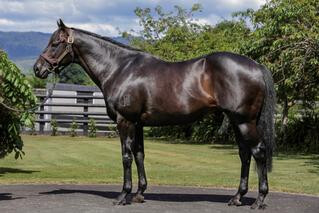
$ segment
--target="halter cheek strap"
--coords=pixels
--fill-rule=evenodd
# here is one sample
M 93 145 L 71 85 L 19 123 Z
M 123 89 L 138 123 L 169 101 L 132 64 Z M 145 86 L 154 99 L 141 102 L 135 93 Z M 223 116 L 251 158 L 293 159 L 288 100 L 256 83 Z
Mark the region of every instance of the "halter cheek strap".
M 53 67 L 48 71 L 53 72 L 58 68 L 59 68 L 60 64 L 60 63 L 64 58 L 67 54 L 71 54 L 72 58 L 72 60 L 74 59 L 74 55 L 72 46 L 74 42 L 73 30 L 70 29 L 69 31 L 69 35 L 66 40 L 67 45 L 65 49 L 62 53 L 58 58 L 53 58 L 49 56 L 45 53 L 41 54 L 40 57 L 41 57 L 51 65 Z

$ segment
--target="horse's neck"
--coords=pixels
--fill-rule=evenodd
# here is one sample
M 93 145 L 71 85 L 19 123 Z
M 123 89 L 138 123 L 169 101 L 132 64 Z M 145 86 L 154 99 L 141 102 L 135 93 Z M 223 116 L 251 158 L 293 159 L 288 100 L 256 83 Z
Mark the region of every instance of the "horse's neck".
M 118 48 L 114 45 L 95 37 L 87 35 L 80 34 L 76 39 L 75 43 L 79 53 L 79 61 L 78 62 L 84 69 L 94 82 L 102 89 L 103 85 L 113 74 L 117 71 L 121 61 L 120 55 L 123 50 L 119 46 Z

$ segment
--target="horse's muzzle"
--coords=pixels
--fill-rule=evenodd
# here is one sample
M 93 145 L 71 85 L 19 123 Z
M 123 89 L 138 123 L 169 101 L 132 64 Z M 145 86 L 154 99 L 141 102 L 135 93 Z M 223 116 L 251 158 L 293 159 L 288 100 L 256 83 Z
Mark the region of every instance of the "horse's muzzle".
M 37 77 L 42 79 L 46 79 L 48 77 L 49 73 L 48 68 L 44 65 L 37 62 L 34 65 L 33 69 L 36 76 Z

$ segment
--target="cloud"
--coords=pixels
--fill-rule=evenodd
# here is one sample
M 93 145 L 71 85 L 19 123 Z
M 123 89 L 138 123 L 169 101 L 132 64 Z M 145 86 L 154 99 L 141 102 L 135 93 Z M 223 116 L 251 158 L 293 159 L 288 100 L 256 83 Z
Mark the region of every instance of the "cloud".
M 186 1 L 182 0 L 92 0 L 58 0 L 54 1 L 46 0 L 0 0 L 0 30 L 5 31 L 30 31 L 53 32 L 56 28 L 56 19 L 61 18 L 70 26 L 81 28 L 101 34 L 109 36 L 115 36 L 119 34 L 117 28 L 122 30 L 139 29 L 138 21 L 134 13 L 136 7 L 146 7 L 153 8 L 159 4 L 166 10 L 172 11 L 175 4 L 188 9 L 195 3 L 200 3 L 203 7 L 203 12 L 198 14 L 194 17 L 198 23 L 215 24 L 219 21 L 225 18 L 229 18 L 232 12 L 242 10 L 249 8 L 257 9 L 261 4 L 265 3 L 265 0 L 190 0 Z

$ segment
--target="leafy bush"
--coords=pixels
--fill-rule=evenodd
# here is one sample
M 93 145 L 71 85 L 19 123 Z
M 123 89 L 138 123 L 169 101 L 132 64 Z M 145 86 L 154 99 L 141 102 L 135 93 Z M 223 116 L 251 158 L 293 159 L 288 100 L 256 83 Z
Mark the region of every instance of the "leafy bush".
M 51 136 L 56 136 L 58 131 L 57 121 L 55 119 L 51 119 L 51 122 L 50 122 L 52 133 L 51 131 Z
M 180 126 L 172 126 L 156 127 L 151 127 L 147 134 L 148 137 L 165 137 L 172 138 L 187 139 L 189 138 L 191 129 L 191 125 L 184 125 Z
M 193 129 L 191 137 L 192 141 L 196 142 L 197 143 L 216 143 L 225 144 L 234 143 L 235 141 L 231 126 L 229 123 L 228 118 L 222 113 L 218 113 L 214 114 L 210 114 L 205 117 L 201 120 L 193 124 Z M 226 119 L 225 121 L 223 120 Z
M 4 52 L 0 50 L 0 158 L 2 158 L 13 151 L 15 152 L 15 158 L 22 157 L 23 151 L 22 153 L 23 142 L 19 134 L 20 134 L 21 126 L 32 126 L 33 120 L 33 114 L 29 109 L 36 107 L 36 97 L 34 96 L 30 85 L 23 74 L 19 70 L 16 65 L 9 60 Z
M 231 128 L 227 118 L 226 124 L 222 124 L 225 118 L 223 113 L 217 113 L 213 114 L 208 114 L 202 119 L 192 124 L 185 125 L 179 126 L 169 126 L 153 128 L 150 128 L 146 135 L 149 137 L 164 137 L 174 139 L 183 139 L 180 141 L 188 143 L 190 142 L 193 143 L 218 143 L 225 144 L 234 143 L 234 136 Z
M 72 137 L 76 137 L 77 135 L 76 129 L 77 131 L 78 128 L 78 124 L 74 121 L 76 120 L 73 120 L 71 126 L 70 136 Z
M 278 149 L 288 151 L 299 151 L 301 150 L 307 152 L 315 153 L 319 153 L 319 114 L 314 112 L 309 112 L 302 116 L 290 115 L 289 122 L 287 126 L 286 135 L 284 136 L 282 132 L 278 130 L 277 132 L 277 137 L 278 145 Z M 280 124 L 278 122 L 277 127 L 279 130 Z
M 94 119 L 90 118 L 89 120 L 88 129 L 89 129 L 88 136 L 91 137 L 96 137 L 97 127 L 96 129 L 96 124 Z

